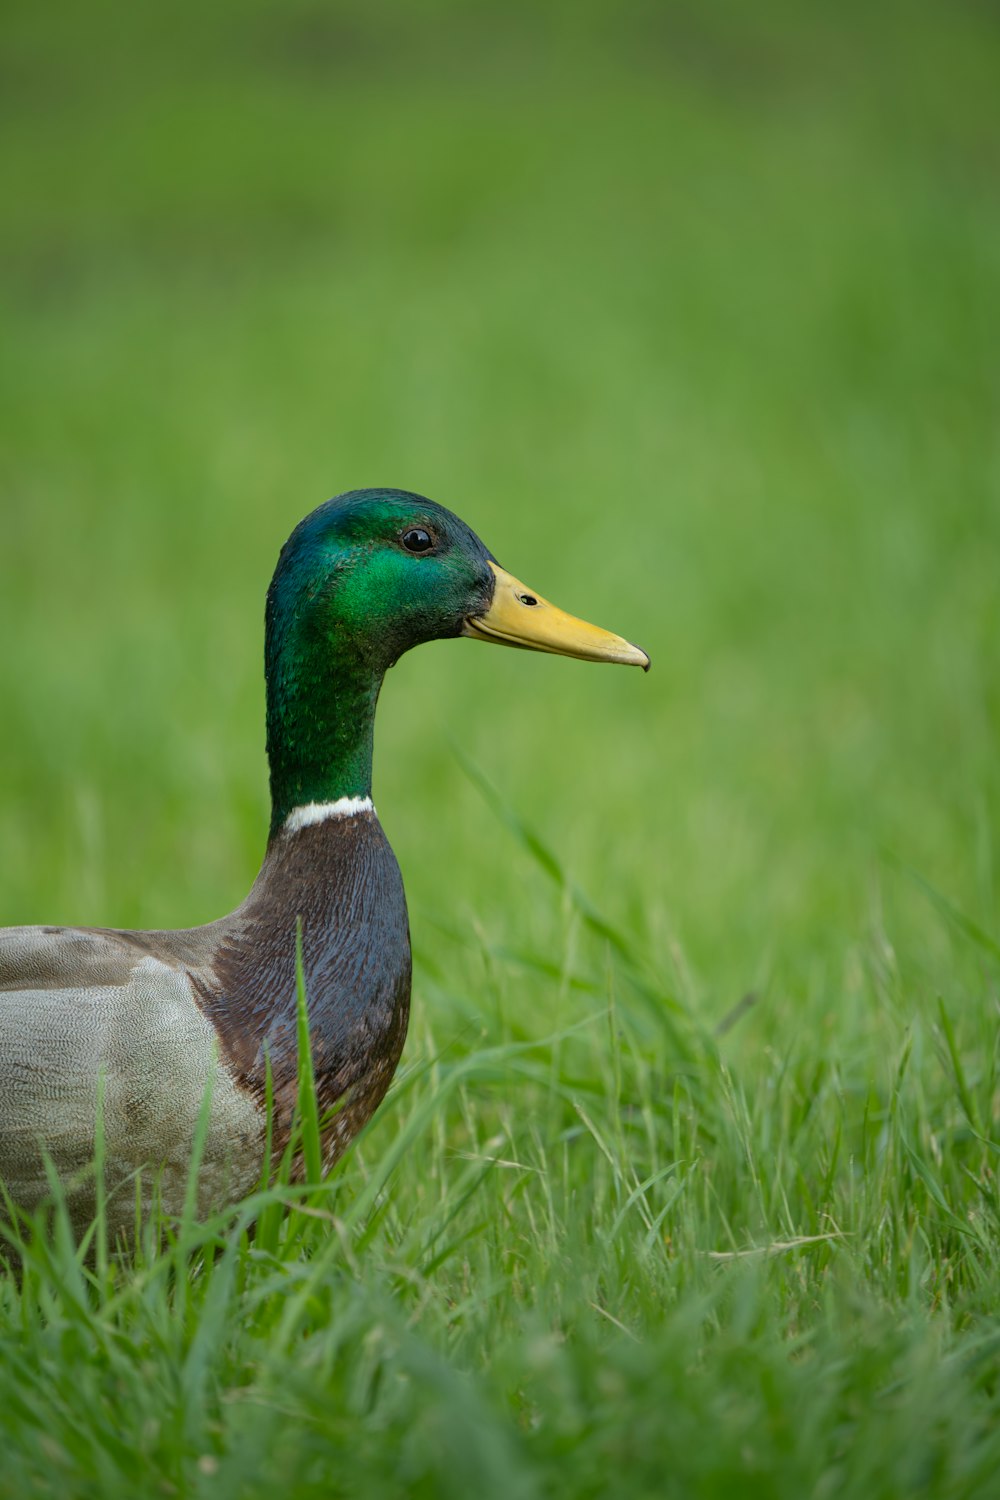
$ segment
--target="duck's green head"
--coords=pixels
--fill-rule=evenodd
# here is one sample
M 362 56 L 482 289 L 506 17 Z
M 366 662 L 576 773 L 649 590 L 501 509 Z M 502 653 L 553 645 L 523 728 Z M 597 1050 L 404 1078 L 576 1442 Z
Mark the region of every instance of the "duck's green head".
M 415 495 L 391 491 L 360 491 L 336 498 L 319 507 L 297 526 L 283 549 L 268 598 L 268 631 L 280 635 L 290 630 L 305 631 L 319 646 L 349 647 L 353 655 L 382 673 L 409 647 L 431 639 L 459 634 L 465 617 L 488 608 L 492 591 L 489 553 L 468 526 L 447 510 Z
M 408 648 L 426 641 L 463 635 L 529 649 L 649 667 L 645 653 L 621 638 L 566 615 L 502 569 L 473 531 L 452 512 L 418 495 L 398 490 L 361 490 L 342 495 L 320 506 L 296 527 L 282 551 L 267 597 L 266 668 L 274 832 L 295 806 L 370 793 L 373 713 L 384 673 Z

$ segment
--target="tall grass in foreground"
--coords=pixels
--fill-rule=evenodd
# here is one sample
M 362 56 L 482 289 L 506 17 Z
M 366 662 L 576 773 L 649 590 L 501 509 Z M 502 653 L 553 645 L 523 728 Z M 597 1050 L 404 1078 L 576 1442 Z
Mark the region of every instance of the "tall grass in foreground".
M 564 942 L 559 966 L 477 952 L 499 1008 L 505 982 L 574 995 L 578 1017 L 542 1039 L 447 1032 L 419 1006 L 410 1057 L 375 1125 L 325 1182 L 317 1180 L 315 1096 L 303 1051 L 299 1140 L 307 1180 L 293 1182 L 288 1155 L 272 1184 L 208 1222 L 146 1223 L 131 1259 L 110 1254 L 98 1215 L 92 1236 L 75 1246 L 55 1183 L 51 1210 L 4 1232 L 21 1268 L 0 1281 L 0 1408 L 5 1414 L 0 1490 L 5 1495 L 306 1495 L 905 1494 L 990 1495 L 1000 1461 L 1000 1325 L 995 1312 L 1000 1224 L 993 1103 L 997 1095 L 995 966 L 960 1017 L 942 997 L 936 1013 L 903 1026 L 881 1006 L 882 1068 L 870 1079 L 797 1033 L 742 1070 L 724 1052 L 748 1007 L 738 1005 L 715 1037 L 656 978 L 634 940 L 595 911 L 532 832 L 507 812 L 509 826 L 559 889 Z M 990 937 L 971 935 L 983 964 L 996 964 Z

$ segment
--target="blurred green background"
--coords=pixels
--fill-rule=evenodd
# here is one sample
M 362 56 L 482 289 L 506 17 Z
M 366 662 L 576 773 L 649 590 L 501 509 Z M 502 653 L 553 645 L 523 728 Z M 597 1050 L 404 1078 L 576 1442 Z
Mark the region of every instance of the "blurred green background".
M 904 942 L 911 1000 L 951 971 L 950 935 L 893 861 L 915 869 L 986 927 L 997 928 L 1000 303 L 1000 30 L 989 6 L 619 4 L 233 4 L 138 9 L 111 0 L 85 7 L 6 6 L 3 75 L 3 443 L 0 566 L 0 914 L 3 920 L 175 925 L 213 918 L 243 895 L 260 860 L 267 820 L 261 663 L 263 596 L 281 541 L 307 509 L 347 487 L 388 484 L 422 491 L 461 513 L 509 568 L 558 603 L 642 643 L 654 659 L 649 677 L 455 642 L 412 654 L 386 682 L 377 735 L 375 799 L 406 874 L 417 954 L 440 956 L 439 921 L 492 942 L 548 940 L 545 887 L 459 768 L 454 746 L 468 754 L 604 909 L 640 935 L 658 972 L 714 1019 L 751 986 L 770 999 L 740 1030 L 741 1047 L 796 1024 L 799 1001 L 823 991 L 824 1025 L 855 1024 L 861 966 Z
M 268 821 L 261 662 L 264 593 L 282 541 L 303 514 L 337 491 L 376 484 L 417 489 L 460 512 L 507 567 L 551 599 L 642 644 L 654 660 L 649 676 L 456 641 L 412 653 L 389 675 L 378 720 L 375 797 L 407 884 L 416 955 L 413 1018 L 400 1078 L 370 1130 L 322 1190 L 318 1237 L 304 1248 L 290 1214 L 280 1257 L 232 1234 L 226 1252 L 114 1270 L 102 1291 L 41 1241 L 22 1285 L 0 1276 L 0 1495 L 455 1495 L 993 1496 L 998 1466 L 998 834 L 1000 830 L 1000 19 L 987 3 L 427 3 L 9 4 L 0 49 L 0 400 L 0 921 L 184 926 L 234 907 L 257 872 Z M 616 941 L 544 873 L 462 767 L 465 755 L 615 927 Z M 716 1040 L 711 1029 L 751 989 L 760 1000 Z

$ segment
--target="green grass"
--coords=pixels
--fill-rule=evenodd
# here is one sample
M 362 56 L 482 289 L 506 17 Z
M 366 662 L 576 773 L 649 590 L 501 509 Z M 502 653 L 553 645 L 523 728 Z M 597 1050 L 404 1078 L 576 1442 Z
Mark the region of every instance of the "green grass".
M 1000 1464 L 1000 892 L 1000 362 L 1000 137 L 995 106 L 1000 34 L 986 7 L 574 6 L 277 7 L 255 1 L 183 12 L 14 6 L 5 20 L 0 388 L 7 428 L 0 464 L 0 920 L 181 926 L 231 909 L 255 875 L 267 824 L 261 671 L 262 595 L 282 539 L 315 502 L 355 484 L 404 484 L 454 507 L 512 571 L 564 606 L 640 641 L 654 660 L 649 678 L 456 642 L 412 654 L 391 674 L 379 712 L 375 795 L 408 884 L 416 963 L 412 1030 L 394 1091 L 330 1182 L 305 1197 L 280 1184 L 224 1220 L 151 1234 L 134 1267 L 77 1253 L 56 1220 L 0 1285 L 0 1495 L 548 1495 L 989 1496 Z

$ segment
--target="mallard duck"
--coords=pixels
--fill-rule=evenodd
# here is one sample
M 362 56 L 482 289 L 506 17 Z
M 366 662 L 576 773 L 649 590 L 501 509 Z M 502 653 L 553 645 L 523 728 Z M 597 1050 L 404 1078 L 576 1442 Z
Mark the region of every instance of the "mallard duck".
M 197 1181 L 202 1211 L 242 1197 L 260 1178 L 265 1147 L 267 1072 L 272 1090 L 271 1139 L 275 1153 L 287 1144 L 297 1088 L 296 932 L 301 919 L 304 976 L 319 1107 L 329 1117 L 323 1135 L 324 1165 L 330 1166 L 377 1108 L 397 1067 L 406 1034 L 411 982 L 409 926 L 402 878 L 371 799 L 374 717 L 385 672 L 406 650 L 423 642 L 458 636 L 590 660 L 649 666 L 645 653 L 624 639 L 565 614 L 503 570 L 471 529 L 454 514 L 415 493 L 364 489 L 327 501 L 298 524 L 283 548 L 267 595 L 265 649 L 267 755 L 270 769 L 271 823 L 263 865 L 245 901 L 228 917 L 185 931 L 140 931 L 46 926 L 0 929 L 0 1178 L 15 1204 L 30 1210 L 48 1193 L 44 1156 L 54 1164 L 76 1222 L 88 1222 L 94 1203 L 95 1120 L 101 1108 L 110 1227 L 119 1232 L 134 1222 L 136 1173 L 147 1208 L 153 1194 L 169 1214 L 182 1208 L 199 1111 L 208 1099 L 208 1127 Z

